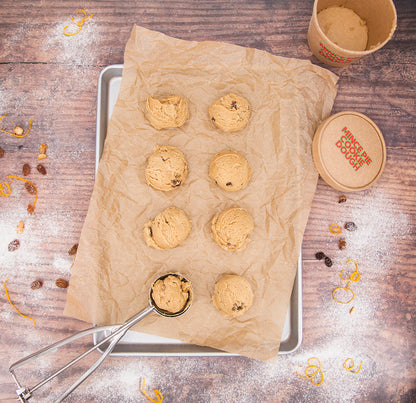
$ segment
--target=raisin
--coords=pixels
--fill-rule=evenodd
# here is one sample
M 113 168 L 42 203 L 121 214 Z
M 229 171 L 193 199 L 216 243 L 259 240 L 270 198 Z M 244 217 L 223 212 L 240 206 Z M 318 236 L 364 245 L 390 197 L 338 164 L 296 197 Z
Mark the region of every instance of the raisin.
M 23 149 L 23 145 L 19 145 L 18 148 L 19 150 Z
M 4 155 L 4 149 L 0 147 L 0 157 L 1 159 Z
M 349 231 L 355 231 L 357 228 L 356 224 L 353 222 L 346 222 L 344 226 L 345 229 Z
M 345 249 L 347 244 L 345 238 L 341 238 L 338 243 L 338 246 L 340 250 L 341 250 Z
M 29 193 L 33 195 L 36 194 L 36 190 L 35 189 L 31 183 L 25 182 L 25 188 Z
M 34 206 L 30 204 L 29 204 L 27 208 L 27 211 L 29 214 L 33 214 L 34 212 Z
M 69 249 L 68 254 L 71 256 L 76 255 L 78 247 L 78 244 L 75 244 Z
M 333 263 L 332 264 L 332 260 L 328 257 L 326 255 L 325 260 L 325 264 L 327 267 L 331 267 Z
M 68 287 L 68 283 L 67 280 L 60 278 L 56 280 L 55 285 L 59 288 L 66 288 Z
M 343 203 L 347 201 L 347 199 L 345 195 L 341 195 L 340 197 L 339 195 L 339 199 L 338 203 Z
M 238 110 L 237 109 L 237 102 L 236 101 L 232 101 L 231 108 L 232 109 Z
M 228 182 L 227 181 L 226 186 L 232 186 L 232 182 Z
M 326 255 L 322 252 L 317 252 L 315 255 L 316 259 L 318 260 L 322 260 L 325 256 Z
M 46 175 L 47 171 L 46 173 L 46 169 L 42 164 L 38 164 L 37 167 L 38 172 L 42 174 L 42 175 Z
M 243 309 L 244 308 L 243 305 L 240 305 L 236 303 L 234 303 L 232 309 L 234 311 L 239 311 Z
M 40 280 L 36 280 L 31 283 L 31 289 L 34 290 L 39 289 L 43 286 L 43 282 Z
M 150 237 L 153 237 L 153 234 L 152 227 L 149 227 L 149 233 Z
M 17 250 L 20 246 L 20 241 L 18 239 L 14 239 L 16 240 L 11 241 L 8 246 L 8 251 L 12 252 Z
M 31 168 L 29 164 L 25 163 L 22 168 L 22 172 L 24 176 L 28 176 L 30 174 L 31 170 Z
M 211 119 L 214 123 L 215 122 L 215 118 L 213 117 L 211 117 Z
M 181 185 L 181 180 L 177 179 L 175 179 L 171 181 L 171 186 L 173 187 L 177 187 Z

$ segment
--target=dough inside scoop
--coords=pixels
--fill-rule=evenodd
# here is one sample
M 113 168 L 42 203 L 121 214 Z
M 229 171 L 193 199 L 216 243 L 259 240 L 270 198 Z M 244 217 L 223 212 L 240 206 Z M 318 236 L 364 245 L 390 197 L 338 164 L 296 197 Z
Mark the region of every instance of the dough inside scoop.
M 172 313 L 177 313 L 183 310 L 189 301 L 191 294 L 191 287 L 189 282 L 174 275 L 169 275 L 163 279 L 159 279 L 153 284 L 152 289 L 151 296 L 154 302 L 159 309 Z

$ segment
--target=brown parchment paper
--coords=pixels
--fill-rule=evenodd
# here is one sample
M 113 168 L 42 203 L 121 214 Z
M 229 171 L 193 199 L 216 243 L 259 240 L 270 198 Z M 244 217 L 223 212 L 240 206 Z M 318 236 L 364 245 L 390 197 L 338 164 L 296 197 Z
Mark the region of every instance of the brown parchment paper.
M 156 277 L 167 272 L 180 272 L 191 280 L 194 292 L 193 306 L 184 316 L 172 319 L 151 314 L 135 327 L 138 331 L 208 346 L 266 361 L 276 360 L 297 266 L 301 243 L 318 177 L 311 155 L 312 136 L 319 123 L 329 115 L 335 98 L 337 76 L 306 61 L 278 57 L 263 51 L 215 42 L 193 42 L 175 39 L 160 33 L 135 26 L 126 47 L 123 73 L 120 91 L 109 125 L 105 145 L 71 277 L 64 314 L 97 324 L 119 324 L 148 305 L 149 288 Z M 188 162 L 189 175 L 182 187 L 169 192 L 157 191 L 146 184 L 144 174 L 147 158 L 157 144 L 177 146 L 184 153 Z M 192 232 L 185 242 L 172 250 L 155 250 L 145 245 L 142 232 L 145 222 L 170 205 L 184 210 L 192 221 Z M 225 252 L 210 237 L 211 218 L 218 212 L 234 205 L 244 207 L 253 215 L 255 227 L 246 250 L 238 252 Z M 224 273 L 237 273 L 247 278 L 254 290 L 254 304 L 247 314 L 235 319 L 226 318 L 210 303 L 215 283 Z M 209 163 L 214 154 L 225 149 L 235 149 L 246 157 L 254 171 L 247 189 L 233 193 L 225 192 L 208 178 Z M 214 127 L 208 118 L 208 107 L 213 101 L 230 92 L 234 92 L 246 98 L 251 105 L 252 115 L 246 128 L 239 132 L 227 134 Z M 145 102 L 151 96 L 181 95 L 189 101 L 190 117 L 183 127 L 158 131 L 151 126 L 146 117 Z

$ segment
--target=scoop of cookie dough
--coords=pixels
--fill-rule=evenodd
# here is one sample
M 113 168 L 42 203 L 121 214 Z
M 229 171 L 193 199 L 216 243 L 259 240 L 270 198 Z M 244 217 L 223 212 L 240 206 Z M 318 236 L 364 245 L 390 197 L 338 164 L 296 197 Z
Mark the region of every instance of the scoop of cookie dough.
M 191 291 L 190 283 L 182 280 L 177 276 L 170 275 L 162 279 L 160 279 L 155 282 L 152 287 L 152 291 L 151 295 L 157 307 L 162 310 L 172 313 L 180 312 L 185 307 L 189 300 Z
M 249 282 L 244 278 L 238 275 L 224 275 L 215 285 L 214 294 L 212 299 L 215 306 L 223 315 L 234 317 L 242 315 L 251 307 L 253 300 L 253 293 Z
M 209 175 L 218 185 L 218 186 L 227 191 L 235 191 L 243 189 L 246 187 L 251 177 L 252 171 L 245 157 L 235 151 L 229 150 L 231 151 L 225 150 L 215 155 L 210 164 L 209 171 Z
M 212 219 L 211 232 L 212 237 L 223 250 L 230 251 L 237 251 L 245 249 L 247 244 L 249 241 L 249 234 L 254 230 L 254 223 L 252 218 L 248 211 L 239 207 L 235 206 L 221 212 Z
M 334 6 L 321 10 L 317 16 L 319 25 L 327 37 L 333 42 L 342 48 L 354 51 L 362 51 L 366 49 L 368 38 L 368 29 L 365 21 L 360 18 L 354 11 L 348 8 Z
M 215 101 L 209 108 L 209 116 L 214 125 L 225 132 L 234 132 L 243 129 L 247 124 L 251 113 L 248 101 L 243 97 L 230 93 Z
M 192 222 L 188 218 L 184 211 L 175 207 L 169 207 L 160 213 L 152 220 L 146 223 L 143 230 L 145 241 L 147 245 L 156 249 L 169 249 L 174 248 L 184 241 L 188 236 L 191 231 Z
M 184 154 L 177 148 L 172 146 L 161 146 L 157 145 L 153 153 L 149 156 L 145 173 L 146 183 L 156 189 L 164 191 L 170 191 L 180 186 L 186 178 L 188 173 L 187 164 Z
M 179 96 L 170 96 L 159 99 L 151 96 L 147 98 L 146 106 L 148 114 L 148 118 L 153 127 L 159 130 L 161 129 L 168 128 L 179 127 L 183 125 L 189 116 L 189 113 L 187 101 L 183 98 Z

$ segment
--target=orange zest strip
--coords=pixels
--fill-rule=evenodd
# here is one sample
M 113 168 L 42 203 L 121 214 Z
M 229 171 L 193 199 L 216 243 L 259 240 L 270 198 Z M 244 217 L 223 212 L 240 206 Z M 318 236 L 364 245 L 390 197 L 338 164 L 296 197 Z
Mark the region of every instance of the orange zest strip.
M 301 375 L 298 371 L 300 367 L 299 365 L 297 369 L 296 368 L 296 373 L 300 378 L 305 379 L 310 379 L 313 384 L 318 386 L 322 384 L 324 380 L 324 376 L 322 371 L 321 369 L 321 365 L 320 360 L 316 357 L 312 357 L 307 360 L 307 366 L 304 371 L 305 375 Z M 310 363 L 310 361 L 314 359 L 317 360 L 319 364 L 320 365 L 315 365 Z M 320 374 L 319 381 L 317 382 L 315 381 L 314 376 L 318 374 Z M 310 370 L 314 370 L 311 373 Z
M 79 31 L 77 31 L 74 33 L 68 33 L 64 31 L 70 26 L 68 25 L 64 27 L 63 30 L 64 35 L 69 36 L 73 36 L 77 34 L 81 31 L 82 27 L 81 25 L 78 30 Z
M 333 299 L 338 303 L 344 304 L 348 304 L 354 300 L 355 296 L 354 292 L 349 288 L 350 281 L 349 280 L 346 286 L 347 287 L 338 287 L 333 290 L 332 295 Z M 352 293 L 352 295 L 351 299 L 346 302 L 341 301 L 336 298 L 335 295 L 335 294 L 337 290 L 343 290 L 348 291 Z
M 355 371 L 351 370 L 354 368 L 355 364 L 353 359 L 351 358 L 347 358 L 347 360 L 343 363 L 343 367 L 349 371 L 350 372 L 356 374 L 360 372 L 362 364 L 362 360 L 357 370 Z M 348 364 L 349 361 L 351 361 L 351 365 Z
M 63 28 L 63 31 L 64 35 L 69 36 L 73 36 L 79 33 L 80 32 L 85 21 L 87 21 L 92 18 L 94 14 L 91 14 L 91 15 L 87 17 L 87 13 L 82 9 L 78 9 L 76 12 L 76 17 L 81 19 L 77 21 L 75 21 L 74 17 L 71 16 L 71 19 L 73 23 L 79 27 L 78 31 L 77 31 L 74 33 L 67 33 L 66 30 L 70 25 L 69 24 Z M 78 14 L 83 13 L 84 15 L 84 17 L 83 18 Z
M 331 233 L 336 235 L 342 233 L 342 229 L 338 224 L 334 223 L 332 223 L 331 225 L 330 223 L 329 230 Z
M 158 390 L 155 389 L 154 392 L 156 396 L 157 400 L 152 399 L 146 392 L 145 389 L 145 379 L 143 376 L 142 381 L 142 391 L 144 395 L 145 395 L 147 399 L 154 403 L 162 403 L 163 401 L 163 397 L 162 393 Z
M 319 372 L 321 376 L 321 378 L 319 382 L 315 382 L 313 378 L 311 378 L 311 382 L 315 385 L 318 386 L 322 384 L 324 380 L 324 376 L 322 371 L 320 368 Z
M 355 271 L 351 273 L 349 278 L 344 278 L 342 277 L 343 269 L 340 273 L 340 278 L 345 281 L 351 280 L 350 281 L 358 282 L 359 281 L 361 276 L 359 272 L 358 271 L 358 266 L 357 262 L 351 259 L 346 262 L 347 265 L 349 262 L 353 262 L 355 265 L 356 269 Z
M 10 185 L 6 182 L 1 182 L 0 185 L 0 193 L 1 197 L 2 197 L 6 198 L 10 196 L 11 192 L 11 190 Z M 4 187 L 8 188 L 7 189 L 7 192 L 4 192 Z
M 34 118 L 31 118 L 29 123 L 29 127 L 26 133 L 22 134 L 23 135 L 18 135 L 14 133 L 6 131 L 2 129 L 0 129 L 1 132 L 11 135 L 15 137 L 20 138 L 24 137 L 30 132 L 33 119 Z M 0 122 L 7 114 L 7 113 L 0 117 Z
M 19 315 L 25 318 L 29 319 L 33 321 L 34 325 L 36 325 L 36 323 L 34 319 L 33 318 L 23 314 L 18 310 L 12 302 L 9 295 L 6 284 L 9 279 L 8 279 L 4 281 L 4 287 L 7 299 L 10 304 L 15 310 Z
M 358 282 L 360 280 L 361 274 L 356 271 L 352 273 L 351 274 L 349 278 L 344 278 L 342 275 L 342 274 L 344 270 L 343 269 L 340 273 L 340 278 L 345 281 L 349 281 Z

